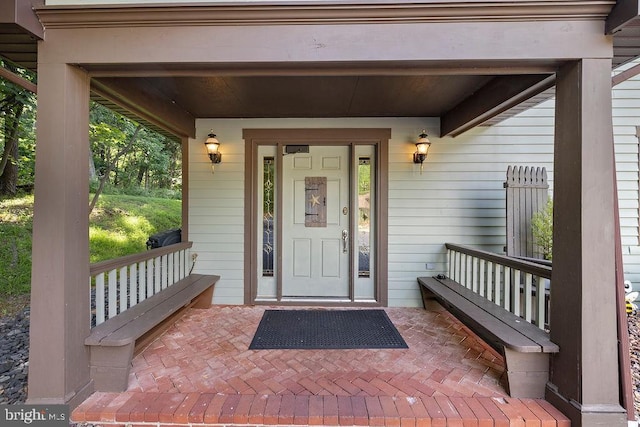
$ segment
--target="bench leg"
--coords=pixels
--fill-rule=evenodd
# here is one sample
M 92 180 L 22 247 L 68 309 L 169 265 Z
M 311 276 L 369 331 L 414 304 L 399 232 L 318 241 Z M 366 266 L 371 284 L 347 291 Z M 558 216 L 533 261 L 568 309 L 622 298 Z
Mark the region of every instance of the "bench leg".
M 213 293 L 214 287 L 210 286 L 197 297 L 195 298 L 195 302 L 192 308 L 201 309 L 206 309 L 211 307 L 212 303 Z
M 105 392 L 122 392 L 127 390 L 129 375 L 134 348 L 134 342 L 121 346 L 91 346 L 90 373 L 91 377 L 94 382 L 95 390 Z
M 534 353 L 525 353 L 517 352 L 506 348 L 503 350 L 506 363 L 508 390 L 510 396 L 516 398 L 544 398 L 545 392 L 545 387 L 549 377 L 549 354 L 540 352 Z
M 445 311 L 445 308 L 440 304 L 436 298 L 435 294 L 434 294 L 429 290 L 424 287 L 419 285 L 421 293 L 424 308 L 428 311 Z

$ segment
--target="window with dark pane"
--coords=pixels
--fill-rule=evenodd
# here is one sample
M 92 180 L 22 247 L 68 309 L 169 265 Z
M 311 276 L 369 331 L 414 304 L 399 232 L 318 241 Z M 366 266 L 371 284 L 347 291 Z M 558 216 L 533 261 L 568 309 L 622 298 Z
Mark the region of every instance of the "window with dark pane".
M 264 172 L 263 181 L 263 261 L 262 265 L 263 271 L 263 276 L 274 276 L 274 256 L 275 252 L 274 241 L 274 231 L 275 181 L 275 163 L 273 157 L 265 157 L 263 160 L 263 168 Z

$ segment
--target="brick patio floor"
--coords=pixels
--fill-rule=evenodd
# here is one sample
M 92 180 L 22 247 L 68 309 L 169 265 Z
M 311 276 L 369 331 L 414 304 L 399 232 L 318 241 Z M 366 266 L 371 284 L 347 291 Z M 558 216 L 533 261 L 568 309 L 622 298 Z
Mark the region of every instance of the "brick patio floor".
M 445 311 L 439 312 L 410 308 L 389 308 L 385 310 L 407 343 L 410 349 L 381 350 L 247 350 L 266 307 L 215 306 L 206 310 L 192 310 L 133 360 L 128 390 L 123 393 L 95 393 L 72 413 L 72 421 L 104 425 L 296 425 L 451 426 L 511 426 L 568 427 L 570 422 L 545 400 L 510 399 L 501 384 L 504 367 L 502 358 Z

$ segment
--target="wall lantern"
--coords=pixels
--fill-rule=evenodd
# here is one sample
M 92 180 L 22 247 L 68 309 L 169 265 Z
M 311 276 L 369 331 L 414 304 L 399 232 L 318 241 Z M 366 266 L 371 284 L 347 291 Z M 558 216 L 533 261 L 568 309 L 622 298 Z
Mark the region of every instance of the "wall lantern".
M 422 175 L 423 167 L 423 163 L 426 158 L 431 144 L 427 137 L 426 131 L 423 129 L 416 144 L 416 151 L 413 155 L 413 159 L 414 163 L 420 163 L 420 172 Z
M 214 165 L 220 163 L 221 161 L 222 154 L 219 152 L 220 144 L 212 130 L 211 130 L 204 144 L 205 144 L 209 157 L 212 163 L 212 170 L 213 172 Z

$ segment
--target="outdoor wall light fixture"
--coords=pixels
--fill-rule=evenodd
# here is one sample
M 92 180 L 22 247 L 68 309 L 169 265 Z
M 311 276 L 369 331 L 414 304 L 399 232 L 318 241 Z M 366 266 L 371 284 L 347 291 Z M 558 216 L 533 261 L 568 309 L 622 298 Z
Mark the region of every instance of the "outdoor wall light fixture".
M 204 144 L 205 144 L 209 157 L 212 163 L 212 173 L 214 170 L 214 165 L 220 163 L 222 155 L 219 151 L 220 143 L 213 132 L 213 130 L 211 130 Z
M 413 155 L 413 159 L 414 163 L 420 163 L 420 172 L 422 175 L 423 167 L 423 163 L 426 158 L 431 144 L 427 137 L 426 131 L 423 129 L 416 144 L 416 151 Z

